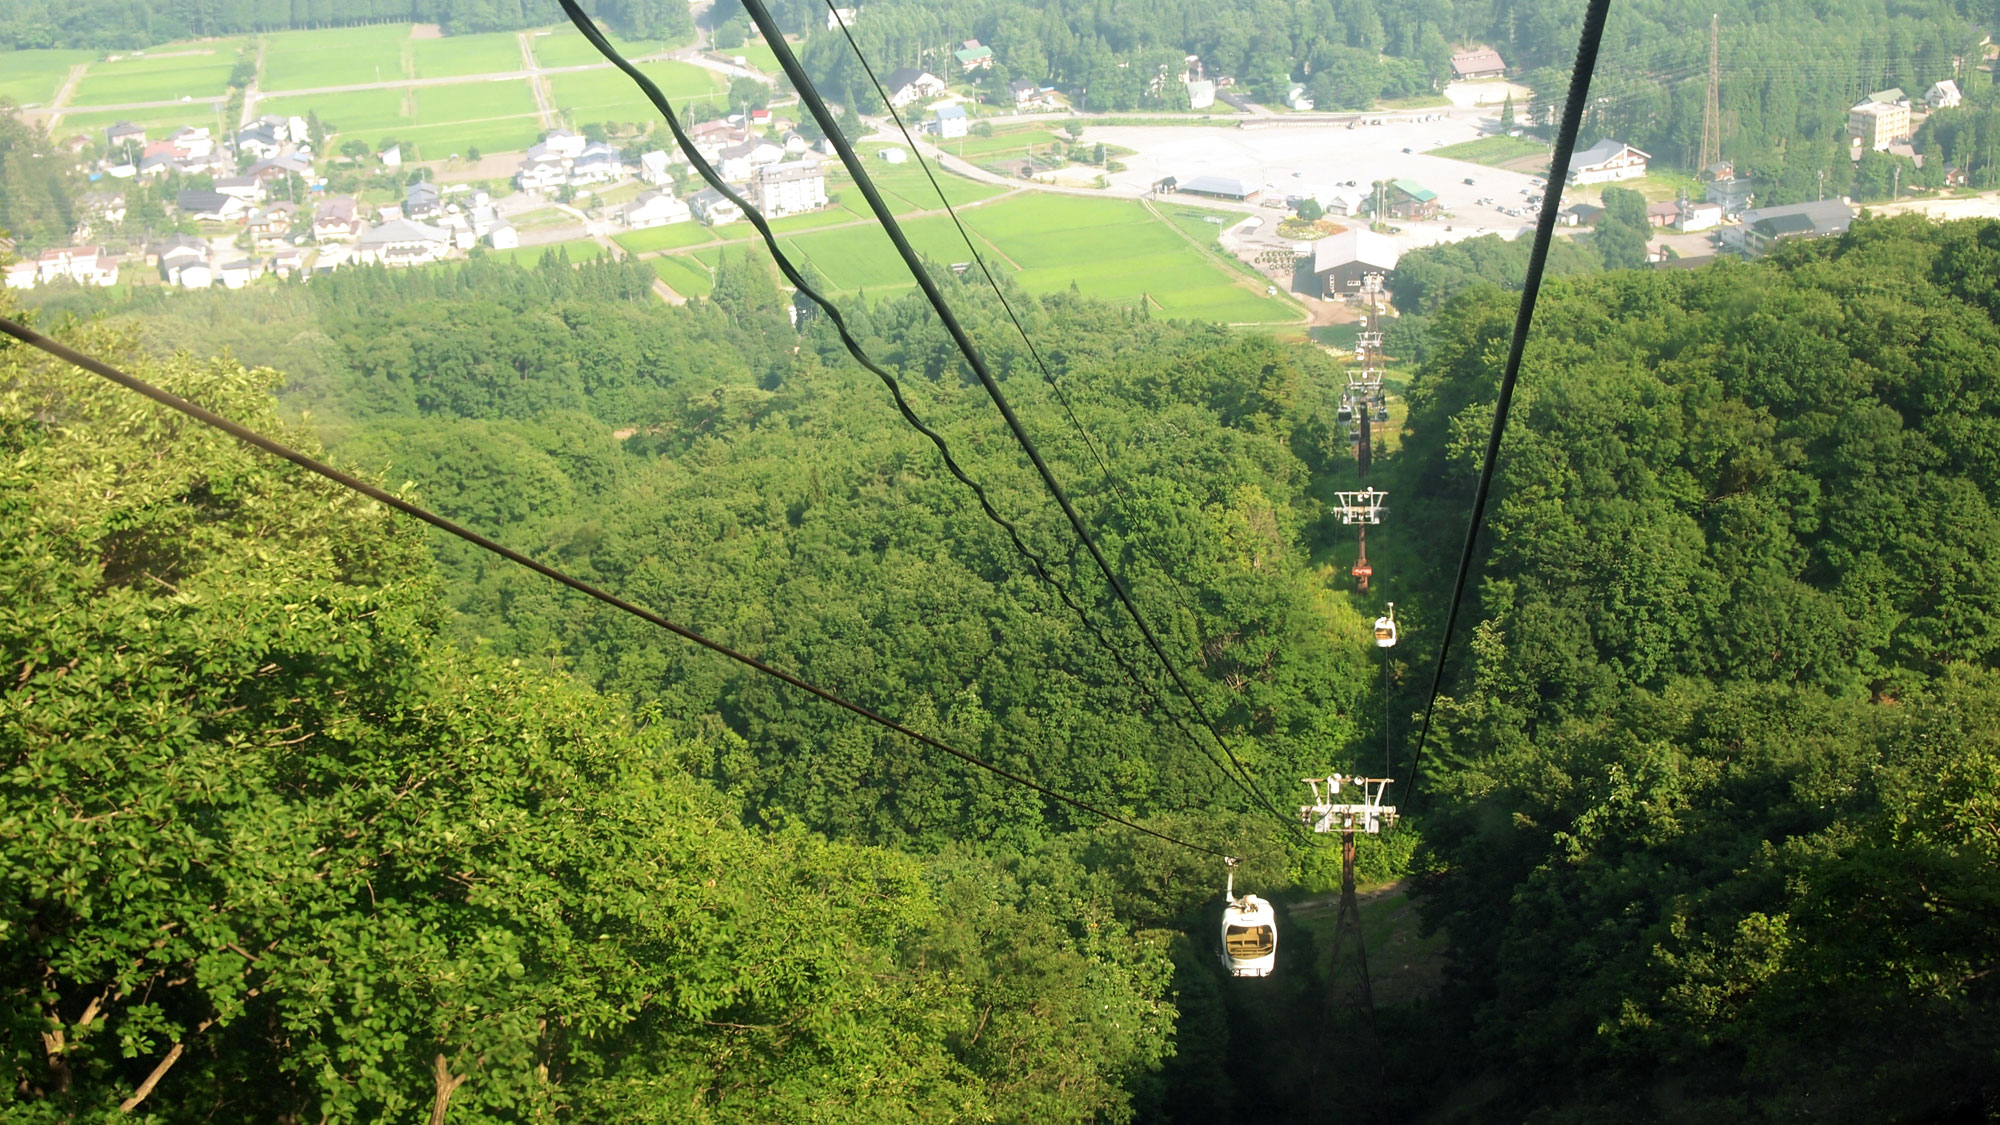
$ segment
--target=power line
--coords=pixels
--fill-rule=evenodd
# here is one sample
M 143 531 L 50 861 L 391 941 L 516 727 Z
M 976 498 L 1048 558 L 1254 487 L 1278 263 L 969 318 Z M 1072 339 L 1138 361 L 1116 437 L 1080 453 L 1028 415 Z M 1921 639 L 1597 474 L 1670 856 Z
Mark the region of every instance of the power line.
M 559 0 L 574 25 L 600 53 L 635 82 L 662 115 L 686 157 L 711 186 L 740 209 L 759 232 L 779 268 L 796 287 L 826 313 L 851 356 L 885 384 L 904 419 L 933 443 L 951 474 L 973 492 L 985 517 L 1005 531 L 1014 550 L 1026 560 L 1036 576 L 1049 586 L 1141 689 L 1151 696 L 1151 691 L 1081 606 L 1053 576 L 1045 559 L 1027 544 L 1016 526 L 997 511 L 984 489 L 959 466 L 943 437 L 925 424 L 908 404 L 898 380 L 866 354 L 850 331 L 841 312 L 806 280 L 780 245 L 763 214 L 726 183 L 688 137 L 666 98 L 653 81 L 622 56 L 573 0 Z M 1282 817 L 1244 775 L 1238 779 L 1216 762 L 1217 768 L 1251 798 Z M 839 137 L 837 125 L 828 134 Z
M 1174 837 L 1097 807 L 987 761 L 703 635 L 506 546 L 104 362 L 70 348 L 11 319 L 0 316 L 0 331 L 27 345 L 97 375 L 252 446 L 570 588 L 872 722 L 1048 798 L 1141 833 L 1199 853 L 1226 858 L 1224 852 Z
M 985 390 L 1116 596 L 1139 629 L 1150 648 L 1205 725 L 1215 732 L 1215 725 L 1178 670 L 1113 569 L 1082 518 L 1021 423 L 975 345 L 946 302 L 869 175 L 865 165 L 843 134 L 810 77 L 806 74 L 762 0 L 743 0 L 744 6 L 809 111 L 830 140 L 926 298 Z M 1225 741 L 1220 747 L 1274 817 L 1296 827 L 1295 820 L 1282 814 L 1263 792 Z M 566 10 L 573 9 L 576 0 L 561 0 Z
M 1562 193 L 1552 189 L 1544 197 L 1506 362 L 1495 403 L 1495 412 L 1433 672 L 1433 677 L 1402 800 L 1407 803 L 1413 794 L 1443 679 L 1444 670 L 1494 476 L 1498 456 L 1552 240 Z M 1567 179 L 1603 31 L 1609 0 L 1588 0 L 1575 63 L 1548 175 L 1550 185 L 1559 185 Z

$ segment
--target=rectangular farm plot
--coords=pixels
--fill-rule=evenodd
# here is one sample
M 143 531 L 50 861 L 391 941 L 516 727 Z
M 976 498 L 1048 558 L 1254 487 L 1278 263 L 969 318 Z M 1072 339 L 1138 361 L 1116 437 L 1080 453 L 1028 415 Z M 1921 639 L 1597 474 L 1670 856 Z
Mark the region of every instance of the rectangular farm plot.
M 90 134 L 95 141 L 103 141 L 102 129 L 121 122 L 128 122 L 147 130 L 149 135 L 157 139 L 182 126 L 205 127 L 218 135 L 222 132 L 221 103 L 199 102 L 154 109 L 130 111 L 103 111 L 63 114 L 59 132 L 65 136 L 80 132 Z
M 96 52 L 76 50 L 19 50 L 0 53 L 0 98 L 22 106 L 42 105 L 52 101 L 73 66 L 95 60 Z
M 363 27 L 274 33 L 267 36 L 260 88 L 269 92 L 396 81 L 409 77 L 410 24 L 394 24 Z
M 713 279 L 706 267 L 685 257 L 673 255 L 664 255 L 647 260 L 657 277 L 678 295 L 687 298 L 708 296 L 713 287 Z
M 416 104 L 417 124 L 424 126 L 535 115 L 537 107 L 532 91 L 523 79 L 418 87 L 412 91 Z
M 519 72 L 524 65 L 517 36 L 509 31 L 429 39 L 415 39 L 410 42 L 417 78 L 428 78 Z
M 717 237 L 712 229 L 703 224 L 690 221 L 670 225 L 626 232 L 614 236 L 613 240 L 630 253 L 640 253 L 681 248 L 714 241 Z
M 538 63 L 545 68 L 556 68 L 601 65 L 609 65 L 604 57 L 572 26 L 564 24 L 543 33 L 532 33 L 531 44 Z M 660 40 L 633 40 L 607 32 L 607 36 L 616 50 L 629 59 L 669 50 L 685 44 Z
M 404 90 L 384 88 L 340 93 L 268 98 L 260 102 L 259 111 L 266 114 L 305 116 L 315 114 L 330 133 L 337 133 L 343 139 L 376 135 L 383 131 L 417 123 L 410 111 L 412 99 Z
M 652 121 L 658 114 L 641 89 L 621 71 L 608 67 L 599 69 L 550 75 L 548 80 L 555 105 L 569 112 L 578 123 Z M 725 85 L 719 75 L 693 65 L 668 61 L 641 64 L 640 69 L 649 76 L 676 107 L 696 99 L 712 100 L 720 97 Z
M 168 102 L 188 98 L 221 97 L 226 93 L 227 82 L 236 63 L 239 42 L 231 40 L 186 47 L 159 48 L 157 54 L 133 55 L 89 65 L 69 104 L 81 106 Z

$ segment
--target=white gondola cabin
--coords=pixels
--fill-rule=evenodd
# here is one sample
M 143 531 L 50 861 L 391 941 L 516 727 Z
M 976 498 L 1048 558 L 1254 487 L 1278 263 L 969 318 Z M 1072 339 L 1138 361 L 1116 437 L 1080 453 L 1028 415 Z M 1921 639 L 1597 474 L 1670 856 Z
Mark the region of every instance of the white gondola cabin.
M 1393 612 L 1393 603 L 1389 603 L 1385 615 L 1377 618 L 1374 624 L 1374 636 L 1376 647 L 1389 648 L 1396 646 L 1398 634 Z
M 1277 938 L 1276 909 L 1266 900 L 1251 893 L 1240 897 L 1233 895 L 1233 865 L 1232 861 L 1222 922 L 1222 960 L 1233 977 L 1267 977 L 1275 966 Z

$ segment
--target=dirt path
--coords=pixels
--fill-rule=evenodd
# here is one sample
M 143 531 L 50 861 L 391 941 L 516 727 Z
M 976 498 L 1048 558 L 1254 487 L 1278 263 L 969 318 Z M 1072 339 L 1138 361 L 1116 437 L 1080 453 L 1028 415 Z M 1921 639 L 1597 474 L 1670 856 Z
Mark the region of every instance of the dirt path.
M 555 128 L 557 120 L 547 85 L 532 49 L 532 35 L 527 32 L 519 32 L 517 37 L 525 74 L 536 102 L 539 123 L 544 130 Z
M 71 68 L 64 82 L 51 101 L 48 108 L 47 128 L 52 132 L 63 116 L 68 102 L 87 69 L 88 64 L 77 64 Z

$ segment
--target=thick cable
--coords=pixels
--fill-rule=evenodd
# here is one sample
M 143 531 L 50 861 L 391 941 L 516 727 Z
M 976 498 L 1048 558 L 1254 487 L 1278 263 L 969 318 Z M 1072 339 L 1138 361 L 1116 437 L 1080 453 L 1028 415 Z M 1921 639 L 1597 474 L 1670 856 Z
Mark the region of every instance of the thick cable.
M 1053 575 L 1041 555 L 1028 546 L 1015 525 L 995 509 L 983 488 L 960 468 L 941 435 L 930 429 L 908 405 L 898 380 L 869 357 L 849 331 L 845 319 L 831 302 L 811 286 L 785 253 L 763 215 L 725 181 L 693 144 L 658 86 L 619 52 L 573 0 L 558 0 L 579 32 L 611 63 L 631 78 L 659 111 L 695 170 L 718 192 L 740 209 L 761 235 L 776 264 L 797 289 L 822 309 L 833 323 L 848 353 L 888 387 L 901 415 L 936 445 L 949 471 L 974 493 L 985 516 L 1007 533 L 1013 547 L 1135 681 L 1150 697 L 1152 689 L 1132 670 L 1123 656 Z M 1236 761 L 1241 777 L 1233 776 L 1216 761 L 1217 768 L 1250 798 L 1290 825 L 1292 821 L 1277 810 Z M 847 144 L 834 121 L 821 122 L 838 147 Z M 1224 753 L 1235 763 L 1235 756 L 1223 745 Z M 872 181 L 866 184 L 866 192 L 873 193 Z M 920 280 L 928 285 L 928 278 L 919 271 Z M 1172 717 L 1171 710 L 1159 704 Z
M 1265 808 L 1274 816 L 1295 828 L 1298 823 L 1278 810 L 1230 748 L 1144 618 L 1062 486 L 1058 482 L 962 324 L 958 321 L 875 185 L 865 165 L 844 135 L 810 77 L 806 74 L 762 0 L 743 0 L 744 6 L 810 113 L 833 145 L 916 282 L 1020 445 L 1116 596 L 1140 630 L 1150 648 L 1202 721 L 1217 737 L 1224 754 L 1243 775 Z M 576 0 L 560 0 L 568 11 Z
M 1609 0 L 1588 0 L 1570 85 L 1547 178 L 1549 186 L 1543 200 L 1506 362 L 1495 402 L 1495 411 L 1433 671 L 1433 677 L 1402 800 L 1407 803 L 1414 795 L 1462 599 L 1473 564 L 1479 529 L 1482 525 L 1508 416 L 1519 374 L 1559 210 L 1601 42 Z
M 11 319 L 0 316 L 0 331 L 20 342 L 97 375 L 234 438 L 567 587 L 887 729 L 1055 801 L 1157 839 L 1203 854 L 1223 857 L 1226 853 L 1160 832 L 1066 794 L 980 758 L 706 636 L 517 551 L 148 382 L 54 340 Z

